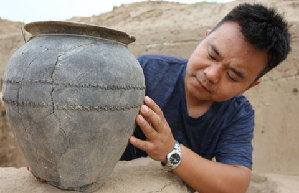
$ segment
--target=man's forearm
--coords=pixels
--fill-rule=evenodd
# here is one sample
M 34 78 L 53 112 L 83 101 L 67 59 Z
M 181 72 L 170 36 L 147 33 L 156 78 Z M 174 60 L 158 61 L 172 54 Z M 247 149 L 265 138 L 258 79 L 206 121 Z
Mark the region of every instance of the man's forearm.
M 172 171 L 194 189 L 201 193 L 245 193 L 250 181 L 251 170 L 243 166 L 237 166 L 224 164 L 211 161 L 203 158 L 198 155 L 192 151 L 188 148 L 182 145 L 182 153 L 183 155 L 181 164 Z

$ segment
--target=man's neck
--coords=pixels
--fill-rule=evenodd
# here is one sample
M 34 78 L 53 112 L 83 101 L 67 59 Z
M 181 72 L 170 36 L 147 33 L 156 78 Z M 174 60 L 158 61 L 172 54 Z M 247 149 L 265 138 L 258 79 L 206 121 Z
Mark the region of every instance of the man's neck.
M 185 91 L 186 102 L 187 110 L 189 116 L 194 118 L 198 118 L 206 113 L 211 107 L 213 103 L 212 101 L 204 101 L 196 100 L 196 98 L 189 93 Z

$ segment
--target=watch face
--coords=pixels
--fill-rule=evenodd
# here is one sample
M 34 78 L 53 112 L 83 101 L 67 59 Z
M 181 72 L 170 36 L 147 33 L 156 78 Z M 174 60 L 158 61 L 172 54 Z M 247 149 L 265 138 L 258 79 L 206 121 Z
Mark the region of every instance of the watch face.
M 174 153 L 174 155 L 173 153 L 169 159 L 170 162 L 174 165 L 176 165 L 180 163 L 181 158 L 179 154 L 178 153 Z

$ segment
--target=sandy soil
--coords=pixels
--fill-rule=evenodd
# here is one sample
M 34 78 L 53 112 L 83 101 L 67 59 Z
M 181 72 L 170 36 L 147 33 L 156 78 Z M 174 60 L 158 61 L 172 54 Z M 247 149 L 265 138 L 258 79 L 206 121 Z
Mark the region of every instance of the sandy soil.
M 151 193 L 155 192 L 164 193 L 189 193 L 193 191 L 175 175 L 162 169 L 159 162 L 156 162 L 148 158 L 143 158 L 128 162 L 119 162 L 114 169 L 113 173 L 111 175 L 105 182 L 101 188 L 94 193 Z M 63 191 L 47 184 L 38 182 L 24 167 L 16 169 L 12 167 L 0 168 L 0 193 L 17 193 L 21 192 L 40 193 L 40 192 L 47 193 L 52 193 L 75 192 L 73 191 Z M 299 193 L 299 176 L 289 176 L 265 173 L 253 173 L 250 186 L 246 193 Z

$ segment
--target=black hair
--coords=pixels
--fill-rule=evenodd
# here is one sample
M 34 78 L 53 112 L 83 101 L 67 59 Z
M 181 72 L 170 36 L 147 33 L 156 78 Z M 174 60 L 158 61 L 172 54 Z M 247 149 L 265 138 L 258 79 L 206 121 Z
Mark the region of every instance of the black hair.
M 213 30 L 214 31 L 221 25 L 226 22 L 234 22 L 238 23 L 241 28 L 241 32 L 247 41 L 252 45 L 262 51 L 266 51 L 268 58 L 268 62 L 267 66 L 257 78 L 258 79 L 275 67 L 285 59 L 290 51 L 290 34 L 288 30 L 288 24 L 280 14 L 278 14 L 276 10 L 272 8 L 268 8 L 260 4 L 252 4 L 244 3 L 240 4 L 234 8 L 219 22 Z

